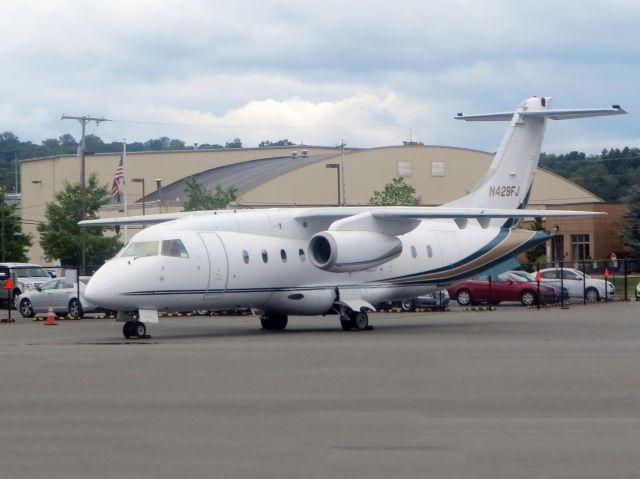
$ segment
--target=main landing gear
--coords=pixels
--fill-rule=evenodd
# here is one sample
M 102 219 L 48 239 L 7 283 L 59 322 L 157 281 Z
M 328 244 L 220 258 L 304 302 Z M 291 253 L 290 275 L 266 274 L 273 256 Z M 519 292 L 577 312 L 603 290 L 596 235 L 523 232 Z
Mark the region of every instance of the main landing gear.
M 343 306 L 340 309 L 340 321 L 342 329 L 346 331 L 351 331 L 353 330 L 362 331 L 370 329 L 368 320 L 368 316 L 366 312 L 358 311 L 354 311 Z
M 283 313 L 264 313 L 260 318 L 261 324 L 263 329 L 268 330 L 284 330 L 288 323 L 288 316 Z

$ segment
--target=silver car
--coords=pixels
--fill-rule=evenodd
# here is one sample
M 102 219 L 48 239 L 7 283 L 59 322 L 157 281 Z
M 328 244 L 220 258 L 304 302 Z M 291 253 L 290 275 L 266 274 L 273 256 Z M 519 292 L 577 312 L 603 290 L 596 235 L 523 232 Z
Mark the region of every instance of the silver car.
M 84 297 L 85 284 L 82 277 L 79 284 L 80 290 L 80 295 L 78 295 L 78 284 L 63 277 L 48 281 L 37 287 L 33 290 L 24 293 L 17 297 L 16 303 L 22 316 L 28 318 L 32 317 L 37 313 L 47 313 L 50 305 L 55 313 L 59 315 L 67 315 L 82 318 L 85 312 L 92 312 L 96 310 L 96 306 L 88 302 Z

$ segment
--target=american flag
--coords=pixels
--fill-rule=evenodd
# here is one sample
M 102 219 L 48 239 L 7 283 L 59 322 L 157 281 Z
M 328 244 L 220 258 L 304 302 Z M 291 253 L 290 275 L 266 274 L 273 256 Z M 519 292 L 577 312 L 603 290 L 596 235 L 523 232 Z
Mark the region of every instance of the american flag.
M 124 180 L 124 169 L 123 160 L 122 156 L 121 156 L 117 167 L 115 173 L 112 185 L 111 191 L 111 195 L 118 203 L 120 200 L 120 184 L 121 180 Z

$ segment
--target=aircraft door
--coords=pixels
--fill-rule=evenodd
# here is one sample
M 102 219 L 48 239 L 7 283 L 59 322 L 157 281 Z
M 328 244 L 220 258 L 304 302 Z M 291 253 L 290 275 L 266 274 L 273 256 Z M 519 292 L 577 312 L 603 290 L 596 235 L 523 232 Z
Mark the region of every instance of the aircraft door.
M 209 265 L 209 272 L 208 285 L 203 299 L 222 299 L 226 290 L 228 277 L 228 260 L 225 248 L 218 234 L 216 233 L 198 233 L 206 248 Z

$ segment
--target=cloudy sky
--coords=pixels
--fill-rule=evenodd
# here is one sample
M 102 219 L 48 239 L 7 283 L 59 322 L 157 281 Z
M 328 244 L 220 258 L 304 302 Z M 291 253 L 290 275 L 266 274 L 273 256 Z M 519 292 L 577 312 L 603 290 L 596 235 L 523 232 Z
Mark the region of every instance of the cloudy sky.
M 426 143 L 496 150 L 503 132 L 504 124 L 471 124 L 452 120 L 456 112 L 481 113 L 510 110 L 530 95 L 551 96 L 557 108 L 605 107 L 620 103 L 631 115 L 550 123 L 543 151 L 559 153 L 574 150 L 598 152 L 603 148 L 640 145 L 640 3 L 636 0 L 581 1 L 437 0 L 366 0 L 306 2 L 298 0 L 113 0 L 107 1 L 59 0 L 0 0 L 0 86 L 0 131 L 12 131 L 22 139 L 36 142 L 70 133 L 78 139 L 80 127 L 75 121 L 60 121 L 61 114 L 103 116 L 115 121 L 88 128 L 106 141 L 140 141 L 165 136 L 193 143 L 224 143 L 238 136 L 245 146 L 256 146 L 262 140 L 288 139 L 309 144 L 334 145 L 344 139 L 349 146 L 371 147 L 398 144 L 410 138 Z

